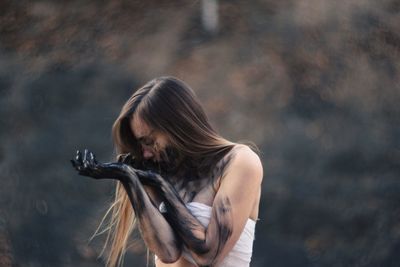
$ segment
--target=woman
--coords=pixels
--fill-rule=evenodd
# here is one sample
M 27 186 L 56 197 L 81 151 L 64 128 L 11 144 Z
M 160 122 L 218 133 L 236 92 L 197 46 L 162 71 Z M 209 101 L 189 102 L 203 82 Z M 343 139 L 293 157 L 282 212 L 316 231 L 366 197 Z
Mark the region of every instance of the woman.
M 114 123 L 112 131 L 118 162 L 110 163 L 99 163 L 92 152 L 85 150 L 83 154 L 79 151 L 72 164 L 80 174 L 98 179 L 108 178 L 117 180 L 115 201 L 111 206 L 112 216 L 106 245 L 111 240 L 111 250 L 106 266 L 121 265 L 128 238 L 136 222 L 146 246 L 155 254 L 155 266 L 227 266 L 249 266 L 252 252 L 255 225 L 258 215 L 263 169 L 258 155 L 246 145 L 228 141 L 216 133 L 211 126 L 197 98 L 191 88 L 181 81 L 173 77 L 161 77 L 152 80 L 136 91 L 123 106 L 120 114 Z

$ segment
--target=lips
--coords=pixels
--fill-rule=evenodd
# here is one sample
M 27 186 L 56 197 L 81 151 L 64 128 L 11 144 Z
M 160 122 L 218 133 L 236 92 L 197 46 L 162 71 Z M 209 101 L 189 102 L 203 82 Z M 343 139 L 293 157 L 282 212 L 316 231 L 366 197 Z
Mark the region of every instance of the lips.
M 155 153 L 151 150 L 147 148 L 142 148 L 143 158 L 145 158 L 147 160 L 153 158 L 155 155 Z

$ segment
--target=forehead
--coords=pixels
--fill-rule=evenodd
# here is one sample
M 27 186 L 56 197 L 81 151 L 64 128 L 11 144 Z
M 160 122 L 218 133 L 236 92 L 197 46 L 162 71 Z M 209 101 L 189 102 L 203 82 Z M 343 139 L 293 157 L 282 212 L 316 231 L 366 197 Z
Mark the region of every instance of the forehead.
M 131 119 L 130 122 L 130 127 L 132 132 L 137 139 L 142 137 L 147 136 L 151 133 L 152 129 L 142 120 L 137 116 L 134 115 Z

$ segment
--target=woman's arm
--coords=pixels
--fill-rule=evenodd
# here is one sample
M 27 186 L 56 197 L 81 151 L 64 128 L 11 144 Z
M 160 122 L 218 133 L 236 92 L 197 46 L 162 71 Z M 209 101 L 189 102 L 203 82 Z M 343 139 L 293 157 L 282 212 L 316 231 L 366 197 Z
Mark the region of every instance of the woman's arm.
M 157 207 L 155 207 L 140 181 L 135 172 L 128 169 L 127 173 L 129 177 L 128 181 L 122 182 L 135 212 L 135 214 L 139 222 L 139 228 L 142 236 L 148 248 L 158 256 L 160 260 L 166 263 L 172 263 L 178 260 L 181 254 L 181 240 L 174 232 L 172 228 L 160 212 Z
M 179 259 L 181 252 L 181 240 L 174 232 L 170 225 L 159 211 L 153 204 L 140 181 L 133 168 L 120 162 L 114 163 L 98 163 L 95 158 L 94 154 L 85 149 L 84 156 L 78 151 L 76 159 L 72 161 L 73 166 L 79 171 L 79 174 L 97 179 L 115 179 L 121 182 L 128 196 L 134 210 L 136 216 L 139 222 L 139 228 L 142 236 L 148 248 L 158 256 L 164 263 L 172 263 Z
M 144 180 L 139 182 L 143 183 L 142 184 L 145 191 L 149 197 L 151 201 L 155 206 L 155 207 L 159 207 L 159 206 L 163 199 L 159 191 L 155 186 L 149 185 L 148 181 Z M 117 162 L 124 163 L 136 169 L 142 169 L 140 165 L 132 155 L 131 153 L 125 153 L 127 154 L 122 154 L 118 155 L 117 160 Z
M 139 171 L 137 173 L 144 180 L 147 174 L 147 179 L 155 181 L 154 185 L 158 186 L 162 192 L 167 210 L 165 217 L 173 228 L 182 239 L 185 244 L 190 250 L 194 260 L 201 266 L 216 266 L 227 254 L 233 247 L 239 238 L 249 217 L 259 192 L 263 175 L 263 170 L 260 160 L 257 155 L 248 148 L 235 151 L 235 156 L 230 155 L 220 162 L 216 169 L 218 173 L 214 174 L 222 176 L 222 181 L 213 202 L 211 219 L 209 224 L 206 228 L 194 217 L 186 207 L 173 186 L 160 176 L 154 174 L 150 177 L 147 173 Z
M 217 167 L 216 177 L 221 176 L 222 181 L 213 203 L 211 219 L 209 224 L 206 228 L 188 210 L 173 186 L 165 179 L 159 175 L 152 172 L 135 169 L 123 163 L 123 168 L 108 168 L 102 167 L 105 177 L 119 179 L 124 185 L 140 223 L 141 230 L 147 245 L 164 261 L 175 258 L 180 252 L 180 244 L 175 244 L 177 239 L 172 237 L 175 231 L 190 250 L 195 261 L 202 266 L 209 265 L 214 266 L 222 260 L 233 247 L 242 232 L 256 199 L 260 186 L 263 174 L 262 165 L 257 155 L 248 148 L 238 150 L 235 157 L 224 160 Z M 139 178 L 144 184 L 153 186 L 162 193 L 167 210 L 163 217 L 145 194 L 142 183 L 139 182 Z M 157 240 L 154 236 L 156 228 L 166 232 L 168 239 Z M 96 173 L 85 174 L 81 174 L 96 178 Z M 160 241 L 164 244 L 167 251 L 163 251 Z M 165 240 L 170 240 L 166 244 Z M 171 253 L 174 257 L 169 256 Z

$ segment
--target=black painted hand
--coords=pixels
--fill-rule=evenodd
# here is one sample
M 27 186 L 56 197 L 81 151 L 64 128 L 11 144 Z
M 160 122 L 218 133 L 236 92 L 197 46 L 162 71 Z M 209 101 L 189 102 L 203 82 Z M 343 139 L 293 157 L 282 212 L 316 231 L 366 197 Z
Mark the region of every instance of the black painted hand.
M 99 163 L 96 159 L 95 155 L 87 149 L 85 149 L 83 155 L 78 149 L 75 159 L 71 161 L 73 167 L 77 170 L 79 175 L 87 176 L 96 179 L 113 179 L 122 180 L 126 178 L 126 170 L 123 161 L 112 163 Z
M 135 168 L 140 168 L 140 163 L 133 157 L 132 153 L 128 152 L 130 153 L 122 154 L 118 155 L 117 162 L 123 163 Z

